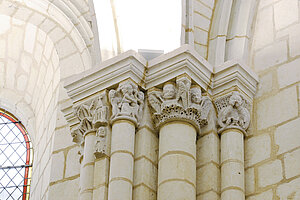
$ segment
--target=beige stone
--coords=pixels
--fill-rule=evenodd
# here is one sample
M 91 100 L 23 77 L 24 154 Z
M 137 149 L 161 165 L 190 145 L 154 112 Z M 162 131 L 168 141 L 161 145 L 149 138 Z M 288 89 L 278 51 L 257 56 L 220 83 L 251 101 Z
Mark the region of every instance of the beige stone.
M 273 76 L 272 72 L 270 73 L 268 73 L 260 77 L 260 81 L 258 85 L 258 90 L 256 94 L 256 97 L 260 97 L 272 91 L 273 87 Z
M 258 186 L 261 187 L 265 187 L 269 185 L 275 184 L 282 180 L 283 178 L 282 172 L 283 172 L 282 168 L 282 164 L 280 160 L 273 160 L 275 161 L 271 161 L 259 167 L 258 168 Z
M 66 199 L 78 199 L 78 197 L 79 189 L 78 191 L 79 185 L 79 180 L 77 177 L 77 179 L 66 181 L 52 185 L 49 189 L 49 200 Z
M 102 158 L 104 159 L 97 160 L 95 161 L 94 182 L 94 187 L 105 186 L 107 183 L 108 185 L 109 171 L 109 159 L 107 158 Z M 103 188 L 102 188 L 101 191 L 105 189 Z
M 264 46 L 273 42 L 273 37 L 274 33 L 273 26 L 273 9 L 272 7 L 268 7 L 258 12 L 257 16 L 256 29 L 254 37 L 254 48 L 257 49 L 258 49 Z M 262 4 L 267 1 L 265 0 L 259 2 Z M 271 1 L 273 0 L 268 0 Z
M 300 178 L 298 178 L 286 183 L 282 184 L 277 187 L 276 191 L 276 195 L 281 199 L 285 199 L 290 200 L 288 199 L 296 200 L 300 199 Z
M 196 132 L 195 128 L 191 125 L 187 123 L 183 122 L 175 123 L 177 122 L 173 122 L 165 125 L 161 128 L 159 137 L 159 158 L 165 154 L 170 151 L 179 151 L 186 152 L 195 157 L 196 153 L 196 145 L 192 145 L 190 144 L 195 144 L 196 138 Z
M 253 165 L 270 157 L 271 155 L 271 139 L 269 135 L 267 134 L 263 134 L 265 135 L 261 135 L 253 137 L 250 138 L 245 141 L 245 166 L 248 167 Z
M 229 130 L 224 133 L 222 133 L 221 140 L 221 164 L 229 160 L 238 160 L 242 162 L 244 161 L 244 135 L 242 134 L 238 131 L 233 131 Z
M 246 199 L 249 200 L 272 200 L 273 198 L 273 194 L 272 190 L 267 190 L 269 191 L 263 192 L 260 194 L 253 196 L 252 196 Z
M 133 193 L 133 199 L 136 200 L 143 199 L 152 200 L 156 200 L 157 198 L 156 192 L 153 191 L 149 189 L 149 188 L 142 185 L 138 185 L 140 186 L 135 187 Z
M 221 191 L 222 191 L 227 188 L 234 187 L 241 188 L 239 189 L 244 190 L 244 168 L 243 164 L 235 162 L 229 162 L 224 164 L 223 164 L 221 168 Z
M 27 51 L 27 52 L 32 54 L 34 49 L 36 37 L 37 29 L 37 27 L 31 24 L 27 24 L 25 32 L 24 45 L 24 50 Z
M 206 165 L 198 169 L 197 170 L 197 193 L 203 193 L 211 190 L 219 192 L 220 175 L 220 171 L 218 167 L 214 164 L 211 163 L 211 164 Z
M 66 178 L 77 175 L 80 173 L 80 168 L 79 157 L 78 153 L 79 149 L 80 148 L 76 147 L 69 150 L 66 159 L 66 163 L 65 176 Z
M 64 164 L 65 160 L 63 152 L 59 152 L 61 153 L 54 154 L 52 155 L 52 159 L 51 176 L 50 181 L 53 182 L 63 179 L 64 168 Z
M 274 14 L 275 28 L 277 29 L 281 29 L 297 21 L 298 21 L 298 1 L 296 0 L 282 0 L 277 3 L 274 4 Z
M 216 163 L 220 162 L 219 161 L 220 153 L 220 146 L 219 148 L 220 143 L 219 138 L 216 134 L 212 133 L 207 135 L 206 135 L 198 139 L 197 144 L 197 166 L 199 166 L 212 161 Z
M 251 194 L 255 192 L 255 181 L 254 168 L 250 168 L 246 170 L 245 171 L 245 191 L 246 195 Z
M 243 192 L 239 190 L 234 189 L 231 189 L 227 190 L 223 192 L 222 191 L 221 198 L 223 200 L 231 200 L 235 199 L 244 200 L 245 198 L 245 196 Z
M 174 180 L 175 181 L 166 182 L 158 187 L 160 188 L 158 191 L 158 200 L 171 200 L 169 199 L 176 200 L 180 200 L 187 199 L 191 200 L 196 198 L 196 193 L 195 189 L 192 185 L 188 184 L 187 183 L 182 181 L 178 181 Z
M 256 52 L 254 59 L 254 67 L 256 71 L 260 71 L 265 70 L 273 66 L 281 63 L 287 60 L 287 41 L 283 40 L 284 41 L 279 41 L 270 45 Z
M 285 176 L 287 179 L 300 175 L 300 164 L 299 159 L 300 161 L 300 149 L 299 149 L 289 153 L 285 154 L 284 157 Z
M 277 72 L 279 87 L 282 88 L 292 84 L 300 81 L 300 69 L 299 67 L 300 63 L 300 59 L 297 59 L 293 61 L 283 65 L 278 68 Z
M 135 160 L 134 171 L 134 187 L 138 185 L 144 184 L 148 187 L 151 188 L 152 191 L 156 191 L 157 189 L 157 166 L 155 165 L 153 165 L 153 163 L 146 159 L 143 158 L 136 161 Z
M 276 146 L 277 144 L 279 148 L 277 154 L 281 154 L 288 151 L 293 149 L 299 147 L 300 135 L 300 134 L 298 134 L 300 127 L 300 118 L 298 118 L 294 120 L 287 123 L 283 125 L 278 127 L 275 132 L 275 140 Z
M 285 89 L 273 96 L 271 96 L 257 103 L 257 126 L 259 130 L 262 129 L 267 128 L 276 124 L 286 121 L 295 117 L 298 115 L 298 109 L 294 109 L 298 107 L 297 98 L 297 94 L 296 87 L 292 87 Z
M 219 195 L 215 192 L 214 191 L 210 191 L 208 192 L 197 196 L 197 200 L 218 200 L 220 199 Z

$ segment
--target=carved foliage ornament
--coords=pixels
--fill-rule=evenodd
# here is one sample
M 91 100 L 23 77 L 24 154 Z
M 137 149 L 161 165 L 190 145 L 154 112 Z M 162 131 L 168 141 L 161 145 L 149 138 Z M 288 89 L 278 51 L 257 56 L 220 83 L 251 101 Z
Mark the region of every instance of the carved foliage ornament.
M 176 85 L 171 82 L 165 83 L 162 91 L 158 89 L 154 88 L 148 92 L 148 99 L 149 103 L 153 110 L 153 116 L 156 126 L 158 127 L 165 123 L 169 121 L 176 120 L 186 121 L 192 124 L 199 130 L 208 123 L 207 117 L 212 105 L 211 100 L 207 97 L 202 96 L 201 88 L 196 86 L 191 86 L 191 80 L 186 77 L 183 77 L 176 80 Z
M 83 154 L 84 142 L 84 136 L 91 132 L 98 132 L 106 126 L 107 126 L 108 122 L 108 113 L 109 113 L 107 100 L 106 93 L 103 93 L 91 101 L 87 103 L 81 105 L 75 108 L 75 116 L 79 119 L 79 123 L 78 127 L 71 132 L 71 134 L 73 138 L 73 142 L 77 143 L 80 147 L 80 151 L 78 152 L 82 159 Z M 104 140 L 103 138 L 103 134 L 102 134 L 100 139 L 97 133 L 97 142 L 106 142 L 106 138 Z M 106 153 L 106 149 L 102 149 L 102 153 Z M 97 146 L 99 146 L 99 144 L 96 144 L 96 152 L 97 150 Z M 106 147 L 106 144 L 101 145 Z M 106 137 L 106 133 L 105 136 Z
M 218 119 L 218 123 L 220 127 L 219 133 L 227 129 L 231 128 L 235 128 L 240 130 L 245 133 L 249 126 L 250 122 L 250 114 L 247 108 L 248 106 L 249 108 L 249 104 L 240 94 L 240 93 L 235 91 L 231 94 L 221 98 L 216 101 L 216 105 L 219 112 Z
M 118 90 L 110 90 L 109 95 L 109 100 L 112 106 L 112 110 L 111 123 L 112 123 L 117 120 L 121 119 L 125 119 L 129 120 L 133 122 L 137 125 L 142 115 L 144 104 L 144 93 L 138 90 L 138 86 L 129 81 L 127 81 L 123 83 L 120 83 L 118 88 L 116 89 Z

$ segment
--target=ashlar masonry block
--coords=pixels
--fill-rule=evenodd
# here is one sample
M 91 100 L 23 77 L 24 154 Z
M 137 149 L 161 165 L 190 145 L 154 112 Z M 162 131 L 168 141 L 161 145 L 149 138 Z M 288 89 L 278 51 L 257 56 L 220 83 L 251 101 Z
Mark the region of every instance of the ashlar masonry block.
M 278 68 L 277 73 L 278 81 L 280 89 L 289 85 L 300 81 L 300 59 L 297 59 L 293 61 L 283 65 Z
M 264 129 L 291 119 L 297 116 L 298 114 L 298 109 L 297 94 L 296 87 L 290 87 L 280 92 L 273 96 L 271 96 L 257 103 L 257 126 L 258 130 Z
M 277 129 L 275 132 L 275 140 L 276 146 L 277 144 L 279 148 L 277 153 L 278 155 L 291 150 L 300 146 L 299 142 L 300 140 L 300 136 L 299 132 L 300 128 L 300 118 L 298 118 L 281 126 L 277 128 Z
M 269 135 L 268 134 L 264 134 L 264 135 L 257 136 L 246 140 L 245 143 L 245 166 L 247 167 L 253 165 L 270 157 L 271 155 L 271 139 Z
M 287 60 L 287 41 L 283 40 L 272 44 L 260 50 L 255 53 L 254 62 L 254 67 L 256 71 L 260 71 L 265 70 L 273 66 L 281 63 Z
M 277 3 L 275 3 L 274 8 L 274 14 L 275 28 L 278 29 L 276 30 L 281 29 L 297 21 L 298 19 L 298 0 L 282 0 Z
M 282 168 L 282 164 L 280 160 L 276 160 L 267 163 L 259 167 L 258 168 L 258 186 L 261 187 L 265 187 L 280 182 L 283 178 L 282 172 L 283 172 Z
M 284 157 L 285 175 L 287 179 L 294 177 L 298 175 L 300 175 L 300 149 L 298 149 L 290 153 L 285 154 Z M 300 144 L 299 145 L 300 147 Z
M 268 191 L 262 193 L 254 196 L 252 196 L 246 199 L 249 200 L 272 200 L 273 198 L 273 194 L 272 190 L 268 190 Z

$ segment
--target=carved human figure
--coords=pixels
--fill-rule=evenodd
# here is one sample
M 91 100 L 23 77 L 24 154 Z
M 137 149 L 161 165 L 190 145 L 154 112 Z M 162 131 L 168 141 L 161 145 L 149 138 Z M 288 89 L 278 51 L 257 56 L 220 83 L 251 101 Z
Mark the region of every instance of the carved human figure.
M 113 118 L 119 113 L 120 109 L 121 96 L 120 98 L 117 94 L 117 91 L 115 90 L 110 90 L 109 95 L 109 100 L 112 106 L 112 114 L 111 118 Z
M 163 100 L 162 107 L 161 107 L 162 109 L 167 106 L 174 105 L 179 105 L 177 104 L 176 93 L 176 89 L 174 85 L 175 84 L 173 84 L 169 82 L 165 84 L 163 88 L 163 96 L 162 94 Z
M 161 113 L 161 105 L 163 101 L 162 95 L 161 91 L 153 90 L 148 93 L 148 100 L 150 105 L 153 109 L 154 110 L 154 114 L 158 114 Z
M 121 109 L 121 113 L 120 111 L 119 115 L 127 115 L 133 117 L 134 117 L 138 114 L 134 112 L 138 110 L 138 107 L 137 96 L 135 96 L 136 92 L 138 91 L 134 91 L 133 87 L 130 83 L 126 83 L 126 84 L 121 85 L 119 89 L 122 94 L 122 99 L 120 103 Z M 133 93 L 135 92 L 135 94 Z
M 108 106 L 105 105 L 105 100 L 104 102 L 105 95 L 103 94 L 101 95 L 91 103 L 90 110 L 92 111 L 93 115 L 93 123 L 96 129 L 102 125 L 106 125 L 107 124 Z
M 143 112 L 144 102 L 144 93 L 140 91 L 140 92 L 137 93 L 137 102 L 138 104 L 136 108 L 137 108 L 137 112 L 136 110 L 137 115 L 138 116 L 136 116 L 138 120 L 140 120 L 142 116 Z
M 182 108 L 187 108 L 189 104 L 190 100 L 190 92 L 191 82 L 187 78 L 183 78 L 177 81 L 177 85 L 178 89 L 176 97 L 177 101 L 184 107 Z
M 201 108 L 200 107 L 201 102 L 202 98 L 202 93 L 201 88 L 197 87 L 192 87 L 190 91 L 191 91 L 191 107 L 193 107 L 197 109 Z
M 106 154 L 106 141 L 107 131 L 105 127 L 100 127 L 97 132 L 96 135 L 97 140 L 96 143 L 95 149 L 95 153 L 94 153 L 96 157 L 97 158 L 101 157 L 101 156 Z

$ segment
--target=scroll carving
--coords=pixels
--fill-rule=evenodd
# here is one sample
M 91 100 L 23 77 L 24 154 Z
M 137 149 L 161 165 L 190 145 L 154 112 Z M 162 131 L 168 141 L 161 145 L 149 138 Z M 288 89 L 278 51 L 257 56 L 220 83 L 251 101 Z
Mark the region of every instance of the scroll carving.
M 194 86 L 191 85 L 191 80 L 186 77 L 181 77 L 176 80 L 176 86 L 173 82 L 168 82 L 164 84 L 162 91 L 156 88 L 153 89 L 148 92 L 148 100 L 151 107 L 153 111 L 153 116 L 156 126 L 158 127 L 165 123 L 169 121 L 176 120 L 180 120 L 187 121 L 195 126 L 199 131 L 202 126 L 205 126 L 208 122 L 207 116 L 212 106 L 211 100 L 207 97 L 202 96 L 201 89 L 200 87 Z
M 216 105 L 218 109 L 219 113 L 218 118 L 218 123 L 220 127 L 219 133 L 229 128 L 236 128 L 240 130 L 245 133 L 249 126 L 250 122 L 250 114 L 247 108 L 249 104 L 240 94 L 240 93 L 235 91 L 231 94 L 224 97 L 216 101 Z
M 111 121 L 112 123 L 117 120 L 120 119 L 125 119 L 129 120 L 133 122 L 137 125 L 142 115 L 144 104 L 144 93 L 138 90 L 138 87 L 130 81 L 126 81 L 126 82 L 120 84 L 117 90 L 110 90 L 109 95 L 109 100 L 112 106 L 112 112 Z

